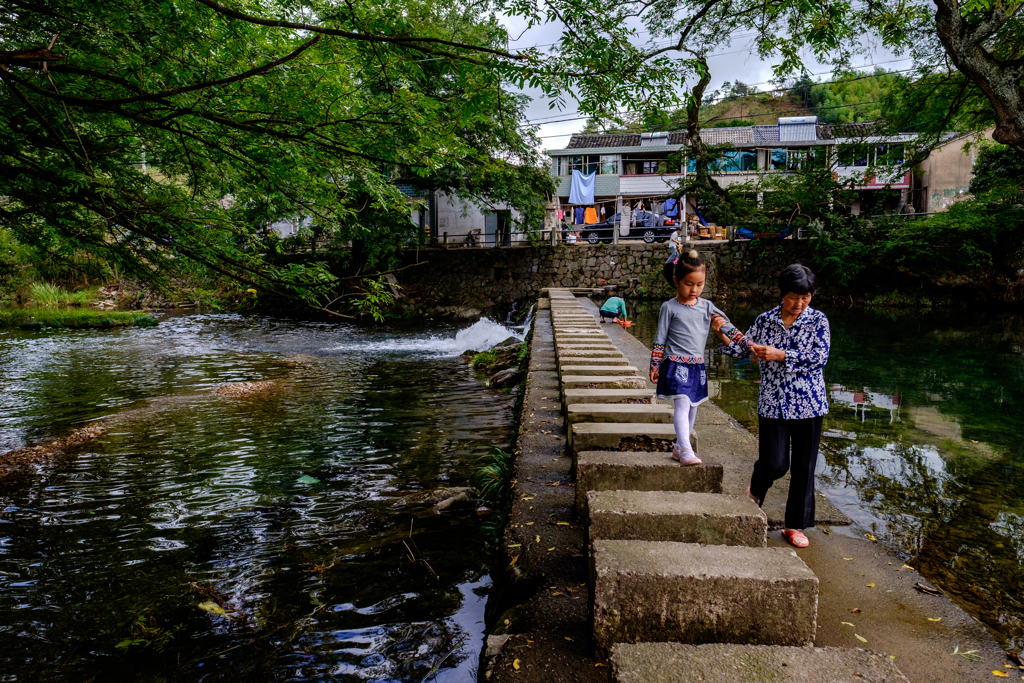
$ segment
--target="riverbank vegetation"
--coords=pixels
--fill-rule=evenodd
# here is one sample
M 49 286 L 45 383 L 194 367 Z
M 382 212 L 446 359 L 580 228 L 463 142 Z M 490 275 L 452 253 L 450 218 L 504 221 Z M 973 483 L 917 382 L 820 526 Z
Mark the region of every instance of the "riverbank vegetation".
M 151 327 L 158 324 L 157 319 L 149 313 L 136 311 L 126 312 L 117 312 L 92 309 L 58 309 L 20 308 L 18 309 L 0 309 L 0 328 L 18 327 L 24 329 L 64 328 L 73 329 L 126 327 L 134 326 L 143 327 Z

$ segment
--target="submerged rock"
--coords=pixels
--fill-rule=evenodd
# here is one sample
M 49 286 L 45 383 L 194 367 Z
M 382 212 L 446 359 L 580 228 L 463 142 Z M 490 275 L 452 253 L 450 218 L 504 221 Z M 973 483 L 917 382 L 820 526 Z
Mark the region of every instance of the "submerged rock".
M 76 430 L 66 437 L 52 440 L 40 445 L 8 452 L 0 456 L 0 480 L 28 465 L 43 463 L 58 455 L 72 450 L 96 439 L 107 431 L 107 426 L 101 421 Z
M 265 380 L 263 381 L 243 382 L 221 385 L 215 389 L 215 393 L 220 397 L 238 399 L 259 397 L 274 389 L 278 388 L 277 382 Z

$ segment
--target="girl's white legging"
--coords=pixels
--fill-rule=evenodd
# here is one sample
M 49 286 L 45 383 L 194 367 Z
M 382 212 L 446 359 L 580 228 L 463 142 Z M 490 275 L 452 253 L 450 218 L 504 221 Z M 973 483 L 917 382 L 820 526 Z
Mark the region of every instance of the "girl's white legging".
M 696 418 L 698 406 L 692 404 L 689 398 L 685 397 L 674 398 L 674 413 L 673 418 L 677 439 L 677 445 L 680 450 L 692 452 L 690 437 Z

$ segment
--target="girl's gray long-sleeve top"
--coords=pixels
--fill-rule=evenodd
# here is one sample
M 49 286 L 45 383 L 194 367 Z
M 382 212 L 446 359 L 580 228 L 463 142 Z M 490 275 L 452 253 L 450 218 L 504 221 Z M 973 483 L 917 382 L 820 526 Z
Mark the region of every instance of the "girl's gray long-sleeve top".
M 663 303 L 660 311 L 658 328 L 654 340 L 654 350 L 652 354 L 652 368 L 657 366 L 665 356 L 677 361 L 692 363 L 703 362 L 704 352 L 710 327 L 711 317 L 717 314 L 728 320 L 728 316 L 709 300 L 701 298 L 693 305 L 684 305 L 674 298 Z

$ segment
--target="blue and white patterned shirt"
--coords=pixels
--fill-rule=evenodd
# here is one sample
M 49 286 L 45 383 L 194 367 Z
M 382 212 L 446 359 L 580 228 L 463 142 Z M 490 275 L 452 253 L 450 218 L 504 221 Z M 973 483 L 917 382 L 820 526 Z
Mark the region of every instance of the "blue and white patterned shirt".
M 759 361 L 761 377 L 757 412 L 760 417 L 780 419 L 801 419 L 822 416 L 828 413 L 828 404 L 822 369 L 827 362 L 830 349 L 830 328 L 826 315 L 808 306 L 787 330 L 781 319 L 781 304 L 758 316 L 746 335 L 749 340 L 760 345 L 767 345 L 785 351 L 786 361 Z M 737 358 L 750 356 L 750 347 L 734 342 L 721 348 L 722 352 Z

